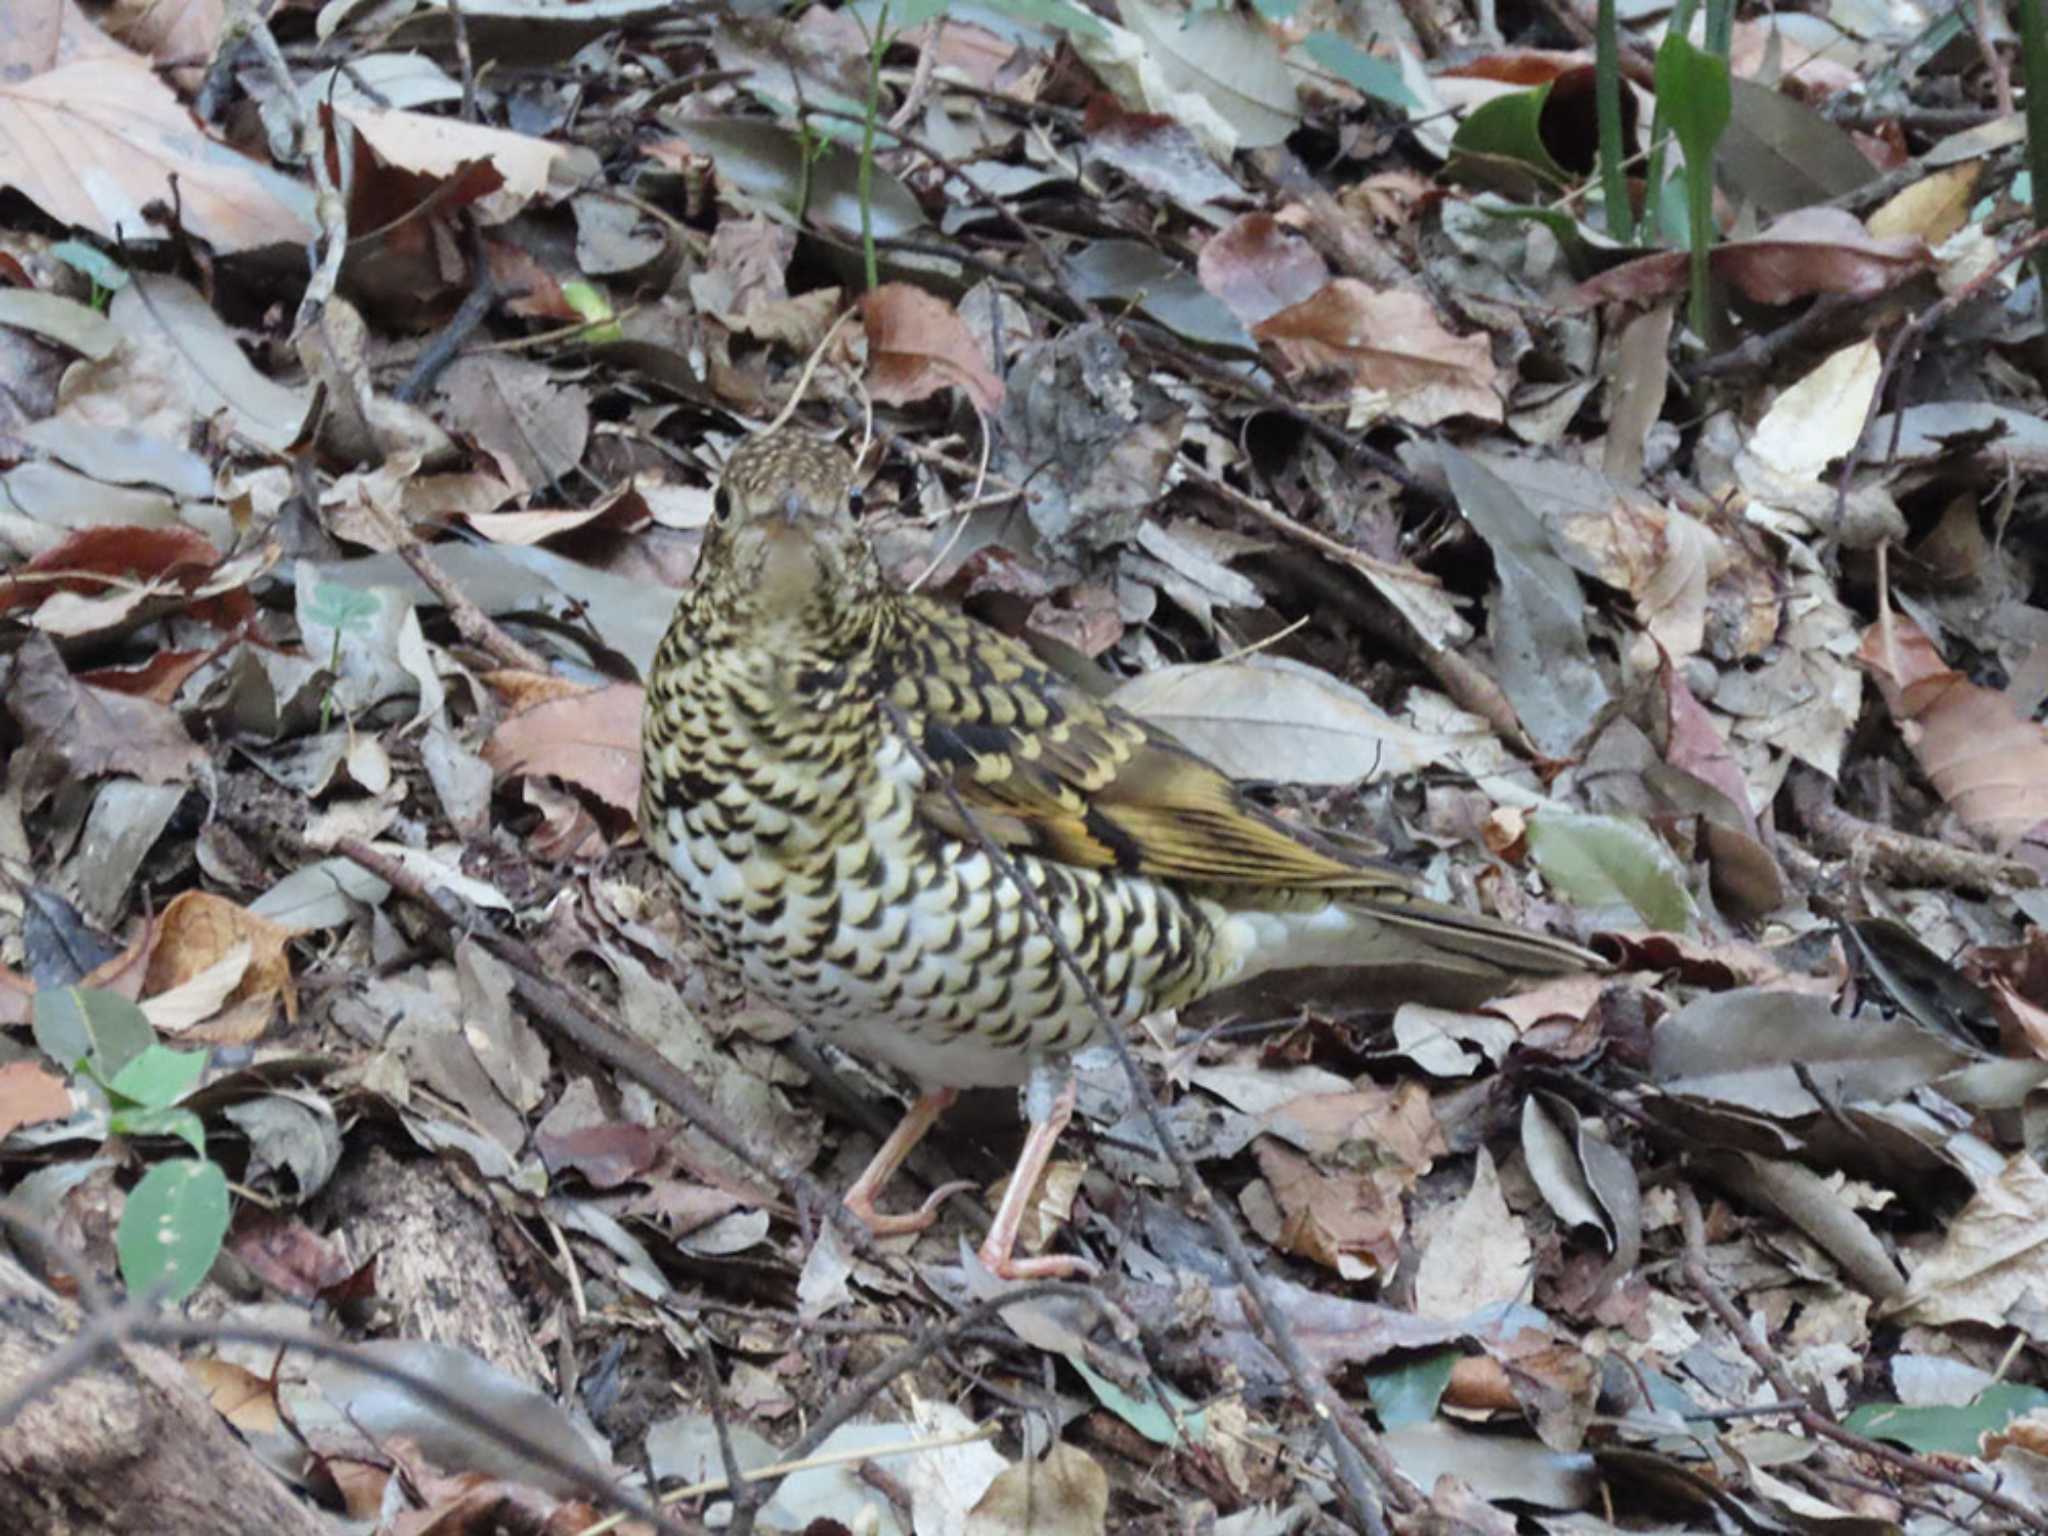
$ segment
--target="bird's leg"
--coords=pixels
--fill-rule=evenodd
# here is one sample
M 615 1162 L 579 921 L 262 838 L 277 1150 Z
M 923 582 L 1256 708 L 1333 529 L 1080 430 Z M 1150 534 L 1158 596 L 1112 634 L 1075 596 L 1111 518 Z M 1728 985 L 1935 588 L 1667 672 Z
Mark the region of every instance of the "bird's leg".
M 1097 1273 L 1095 1265 L 1082 1258 L 1060 1255 L 1018 1258 L 1011 1256 L 1021 1221 L 1062 1131 L 1070 1121 L 1076 1104 L 1077 1082 L 1070 1068 L 1065 1069 L 1057 1095 L 1047 1105 L 1044 1100 L 1045 1068 L 1036 1069 L 1025 1097 L 1032 1125 L 991 1228 L 979 1251 L 980 1262 L 993 1274 L 1007 1279 L 1060 1279 Z
M 956 1192 L 974 1187 L 970 1180 L 946 1184 L 933 1191 L 916 1211 L 903 1214 L 886 1214 L 875 1210 L 874 1199 L 958 1095 L 954 1088 L 942 1088 L 919 1095 L 844 1197 L 844 1205 L 875 1234 L 884 1236 L 923 1231 L 933 1224 L 944 1201 Z

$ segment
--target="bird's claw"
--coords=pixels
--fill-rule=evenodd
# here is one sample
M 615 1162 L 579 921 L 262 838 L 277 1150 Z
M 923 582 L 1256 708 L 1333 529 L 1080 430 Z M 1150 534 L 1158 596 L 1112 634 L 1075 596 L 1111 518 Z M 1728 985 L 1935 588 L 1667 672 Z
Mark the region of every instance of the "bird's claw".
M 884 1213 L 875 1208 L 871 1199 L 848 1196 L 844 1204 L 876 1236 L 891 1236 L 924 1231 L 934 1224 L 944 1203 L 954 1194 L 972 1190 L 976 1187 L 972 1181 L 961 1180 L 947 1183 L 933 1190 L 917 1210 L 905 1213 Z

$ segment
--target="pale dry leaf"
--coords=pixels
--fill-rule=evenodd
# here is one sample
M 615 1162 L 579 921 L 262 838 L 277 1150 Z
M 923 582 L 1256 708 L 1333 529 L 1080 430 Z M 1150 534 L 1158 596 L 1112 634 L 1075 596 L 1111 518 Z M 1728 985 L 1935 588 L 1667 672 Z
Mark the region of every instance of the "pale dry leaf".
M 1968 1322 L 2001 1329 L 2011 1327 L 2010 1311 L 2032 1295 L 2036 1308 L 2048 1293 L 2048 1174 L 2029 1152 L 2012 1154 L 1995 1180 L 1983 1185 L 1949 1225 L 1938 1247 L 1913 1265 L 1907 1293 L 1886 1312 L 1895 1320 L 1937 1326 Z
M 1780 395 L 1750 436 L 1737 463 L 1738 471 L 1762 469 L 1762 476 L 1744 475 L 1754 494 L 1767 497 L 1772 476 L 1796 484 L 1813 481 L 1833 462 L 1849 452 L 1860 438 L 1877 385 L 1882 361 L 1875 343 L 1867 338 L 1834 352 Z
M 387 164 L 434 177 L 450 177 L 471 163 L 488 163 L 504 183 L 499 189 L 481 196 L 471 205 L 482 223 L 490 226 L 511 218 L 548 189 L 551 171 L 566 150 L 543 139 L 446 117 L 337 100 L 334 113 L 355 128 Z
M 205 135 L 187 108 L 141 56 L 115 50 L 67 63 L 25 79 L 0 81 L 0 185 L 20 192 L 60 224 L 80 225 L 107 242 L 148 238 L 155 228 L 142 209 L 153 201 L 176 205 L 182 229 L 224 254 L 271 246 L 301 247 L 314 236 L 311 189 Z
M 143 1013 L 159 1032 L 174 1036 L 217 1014 L 247 974 L 254 949 L 245 939 L 219 956 L 211 965 L 177 984 L 144 999 L 141 1004 Z
M 1507 1206 L 1492 1157 L 1483 1147 L 1479 1152 L 1471 1190 L 1424 1245 L 1417 1268 L 1415 1308 L 1418 1315 L 1445 1320 L 1467 1316 L 1487 1306 L 1524 1299 L 1533 1274 L 1533 1251 L 1524 1225 Z
M 1459 765 L 1467 754 L 1481 754 L 1493 742 L 1490 732 L 1430 733 L 1403 725 L 1382 712 L 1362 693 L 1324 672 L 1288 658 L 1254 656 L 1232 661 L 1167 666 L 1140 673 L 1114 690 L 1111 701 L 1161 728 L 1235 778 L 1314 784 L 1344 784 L 1411 775 L 1429 766 Z
M 1003 1470 L 989 1485 L 967 1517 L 963 1536 L 1098 1536 L 1105 1530 L 1110 1490 L 1108 1476 L 1100 1465 L 1082 1449 L 1064 1443 L 1054 1446 L 1041 1461 L 1022 1461 Z

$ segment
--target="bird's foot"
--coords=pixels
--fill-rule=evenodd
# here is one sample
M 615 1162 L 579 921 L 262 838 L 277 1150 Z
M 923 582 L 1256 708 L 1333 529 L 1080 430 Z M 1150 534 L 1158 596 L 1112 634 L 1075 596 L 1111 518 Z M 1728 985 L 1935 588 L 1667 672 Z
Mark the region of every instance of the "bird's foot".
M 1015 1281 L 1094 1279 L 1101 1275 L 1099 1267 L 1089 1260 L 1075 1255 L 1049 1255 L 1021 1257 L 1005 1253 L 992 1253 L 986 1243 L 978 1255 L 982 1266 L 999 1279 Z
M 961 1180 L 941 1185 L 931 1193 L 917 1210 L 906 1213 L 884 1213 L 875 1208 L 871 1195 L 858 1191 L 849 1193 L 843 1203 L 876 1236 L 891 1236 L 925 1231 L 937 1220 L 940 1208 L 954 1194 L 972 1190 L 976 1187 L 972 1181 Z

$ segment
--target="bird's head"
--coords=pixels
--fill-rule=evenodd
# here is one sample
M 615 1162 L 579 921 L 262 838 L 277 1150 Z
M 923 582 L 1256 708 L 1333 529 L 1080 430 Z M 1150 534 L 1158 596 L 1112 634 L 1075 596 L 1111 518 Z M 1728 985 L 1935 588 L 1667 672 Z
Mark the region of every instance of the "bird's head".
M 755 633 L 830 634 L 859 621 L 885 589 L 878 562 L 856 518 L 859 497 L 853 459 L 840 448 L 794 432 L 780 431 L 751 438 L 735 450 L 725 466 L 695 581 L 698 613 L 724 626 Z

